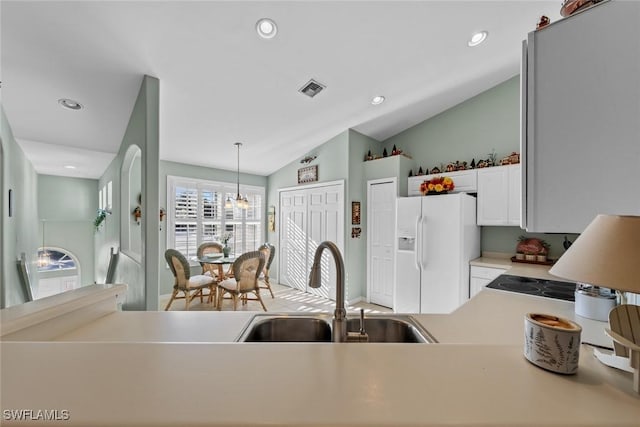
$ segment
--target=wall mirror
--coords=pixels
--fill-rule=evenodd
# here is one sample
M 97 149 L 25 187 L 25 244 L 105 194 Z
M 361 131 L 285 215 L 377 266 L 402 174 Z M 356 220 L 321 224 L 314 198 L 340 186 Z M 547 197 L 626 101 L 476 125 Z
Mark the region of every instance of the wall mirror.
M 142 153 L 140 148 L 136 145 L 131 145 L 125 153 L 121 170 L 121 240 L 121 251 L 139 263 L 142 263 L 142 233 L 144 217 L 144 210 L 142 204 Z

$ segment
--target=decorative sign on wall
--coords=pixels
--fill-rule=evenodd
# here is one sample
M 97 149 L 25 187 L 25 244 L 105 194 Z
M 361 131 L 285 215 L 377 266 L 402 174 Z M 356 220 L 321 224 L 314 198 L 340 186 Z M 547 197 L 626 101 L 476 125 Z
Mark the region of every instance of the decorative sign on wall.
M 310 166 L 298 169 L 298 183 L 305 183 L 318 181 L 318 165 Z
M 361 228 L 359 227 L 352 227 L 352 232 L 351 237 L 354 238 L 360 238 L 361 234 Z
M 361 203 L 359 202 L 353 201 L 352 204 L 352 225 L 360 225 L 361 221 Z

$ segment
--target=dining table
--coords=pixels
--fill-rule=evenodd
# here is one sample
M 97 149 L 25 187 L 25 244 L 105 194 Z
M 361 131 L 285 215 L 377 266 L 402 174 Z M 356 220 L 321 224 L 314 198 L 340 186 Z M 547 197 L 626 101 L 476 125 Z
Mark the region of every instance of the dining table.
M 204 264 L 208 264 L 217 266 L 218 270 L 218 281 L 224 280 L 228 275 L 230 269 L 228 269 L 226 273 L 224 267 L 226 265 L 231 265 L 235 262 L 235 257 L 233 256 L 224 257 L 221 253 L 220 256 L 205 255 L 201 257 L 197 258 L 198 262 L 203 266 Z

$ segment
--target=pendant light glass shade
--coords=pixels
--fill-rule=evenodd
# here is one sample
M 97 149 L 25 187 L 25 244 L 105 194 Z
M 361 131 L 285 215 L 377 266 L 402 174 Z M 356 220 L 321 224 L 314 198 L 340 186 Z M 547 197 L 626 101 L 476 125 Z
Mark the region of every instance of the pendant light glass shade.
M 233 202 L 230 196 L 228 195 L 225 201 L 224 208 L 227 209 L 232 209 L 233 207 Z

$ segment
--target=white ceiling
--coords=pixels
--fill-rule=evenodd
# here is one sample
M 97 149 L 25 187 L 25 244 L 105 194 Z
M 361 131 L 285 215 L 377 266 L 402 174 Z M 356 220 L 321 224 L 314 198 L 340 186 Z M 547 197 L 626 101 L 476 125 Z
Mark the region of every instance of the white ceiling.
M 144 73 L 160 79 L 160 159 L 233 170 L 237 167 L 234 141 L 242 141 L 241 171 L 267 175 L 310 152 L 329 139 L 350 127 L 381 141 L 519 73 L 521 42 L 543 14 L 559 20 L 560 1 L 281 1 L 120 2 L 116 1 L 27 2 L 1 1 L 1 57 L 2 103 L 15 137 L 39 173 L 98 178 L 118 151 Z M 270 41 L 258 38 L 254 24 L 261 17 L 270 17 L 278 23 L 278 35 Z M 296 91 L 312 77 L 328 87 L 312 100 Z M 479 30 L 490 31 L 485 43 L 473 49 L 466 45 L 471 34 Z M 65 110 L 57 104 L 58 98 L 72 98 L 86 107 L 80 111 Z M 374 95 L 384 95 L 388 101 L 377 107 L 369 103 Z M 64 169 L 64 165 L 76 165 L 75 170 Z

